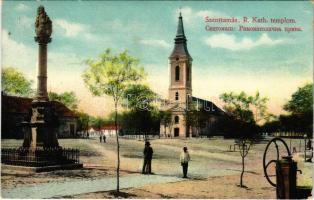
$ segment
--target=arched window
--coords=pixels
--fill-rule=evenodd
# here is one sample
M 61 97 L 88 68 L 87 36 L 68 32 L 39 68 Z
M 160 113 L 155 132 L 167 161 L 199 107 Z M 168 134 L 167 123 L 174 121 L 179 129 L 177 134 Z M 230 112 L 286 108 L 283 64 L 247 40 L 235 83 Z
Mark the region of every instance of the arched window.
M 187 66 L 187 81 L 190 81 L 190 68 L 191 67 Z
M 180 68 L 181 67 L 177 66 L 175 68 L 175 80 L 178 81 L 179 81 L 180 77 Z
M 177 91 L 175 94 L 175 100 L 179 100 L 179 93 Z
M 179 122 L 179 116 L 175 116 L 175 124 L 178 124 Z

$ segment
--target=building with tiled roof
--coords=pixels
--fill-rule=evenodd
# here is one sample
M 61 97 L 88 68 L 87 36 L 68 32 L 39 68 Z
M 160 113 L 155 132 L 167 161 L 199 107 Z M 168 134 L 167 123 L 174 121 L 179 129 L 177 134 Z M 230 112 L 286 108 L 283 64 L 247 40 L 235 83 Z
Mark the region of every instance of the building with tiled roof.
M 20 123 L 24 121 L 29 122 L 31 115 L 32 103 L 33 99 L 31 98 L 12 96 L 6 95 L 2 93 L 1 98 L 1 120 L 2 125 L 1 130 L 1 134 L 2 138 L 23 138 L 23 128 Z M 59 120 L 58 137 L 76 137 L 77 127 L 77 121 L 78 117 L 75 113 L 63 104 L 57 101 L 51 101 L 52 106 L 56 112 Z

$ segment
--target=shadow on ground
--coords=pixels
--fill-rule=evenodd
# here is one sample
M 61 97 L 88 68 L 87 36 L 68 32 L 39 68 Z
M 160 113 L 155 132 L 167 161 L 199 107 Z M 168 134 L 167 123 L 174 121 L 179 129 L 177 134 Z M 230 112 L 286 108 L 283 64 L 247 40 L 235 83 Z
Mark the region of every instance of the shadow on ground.
M 115 198 L 125 198 L 136 197 L 136 195 L 130 193 L 124 192 L 118 191 L 120 192 L 115 191 L 111 191 L 110 190 L 109 195 L 111 195 Z

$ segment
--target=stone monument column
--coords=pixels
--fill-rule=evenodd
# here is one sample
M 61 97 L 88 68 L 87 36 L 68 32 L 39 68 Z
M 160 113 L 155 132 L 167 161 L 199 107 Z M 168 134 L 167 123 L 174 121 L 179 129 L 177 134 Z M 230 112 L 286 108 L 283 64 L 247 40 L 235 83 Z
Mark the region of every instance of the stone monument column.
M 37 78 L 38 82 L 37 83 L 37 87 L 36 100 L 39 101 L 46 101 L 48 100 L 47 87 L 47 43 L 43 43 L 37 42 L 39 43 L 38 60 L 38 74 Z
M 51 42 L 52 24 L 51 20 L 50 19 L 46 13 L 43 6 L 39 6 L 36 20 L 35 24 L 35 28 L 36 34 L 35 41 L 38 42 L 39 46 L 38 57 L 38 74 L 37 78 L 38 80 L 37 89 L 36 100 L 39 101 L 46 101 L 48 100 L 47 89 L 47 44 Z
M 23 141 L 27 145 L 23 147 L 28 147 L 32 149 L 41 148 L 54 148 L 59 147 L 56 134 L 56 130 L 58 126 L 58 121 L 57 116 L 55 113 L 53 105 L 49 101 L 47 91 L 47 45 L 51 40 L 52 27 L 52 23 L 50 19 L 46 13 L 43 6 L 39 6 L 37 11 L 37 15 L 35 25 L 35 33 L 36 31 L 35 41 L 39 43 L 38 60 L 38 74 L 37 78 L 38 80 L 36 97 L 34 99 L 32 103 L 32 115 L 30 125 L 31 128 L 30 141 Z

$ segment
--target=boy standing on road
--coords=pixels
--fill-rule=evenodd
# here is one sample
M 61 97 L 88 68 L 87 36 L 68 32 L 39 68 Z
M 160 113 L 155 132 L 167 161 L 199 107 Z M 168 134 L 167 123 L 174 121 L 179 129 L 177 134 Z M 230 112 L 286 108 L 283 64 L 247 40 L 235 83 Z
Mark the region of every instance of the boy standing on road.
M 190 162 L 190 157 L 187 147 L 185 147 L 184 146 L 183 151 L 180 156 L 180 159 L 181 165 L 183 169 L 183 178 L 187 178 L 188 164 L 189 160 Z

